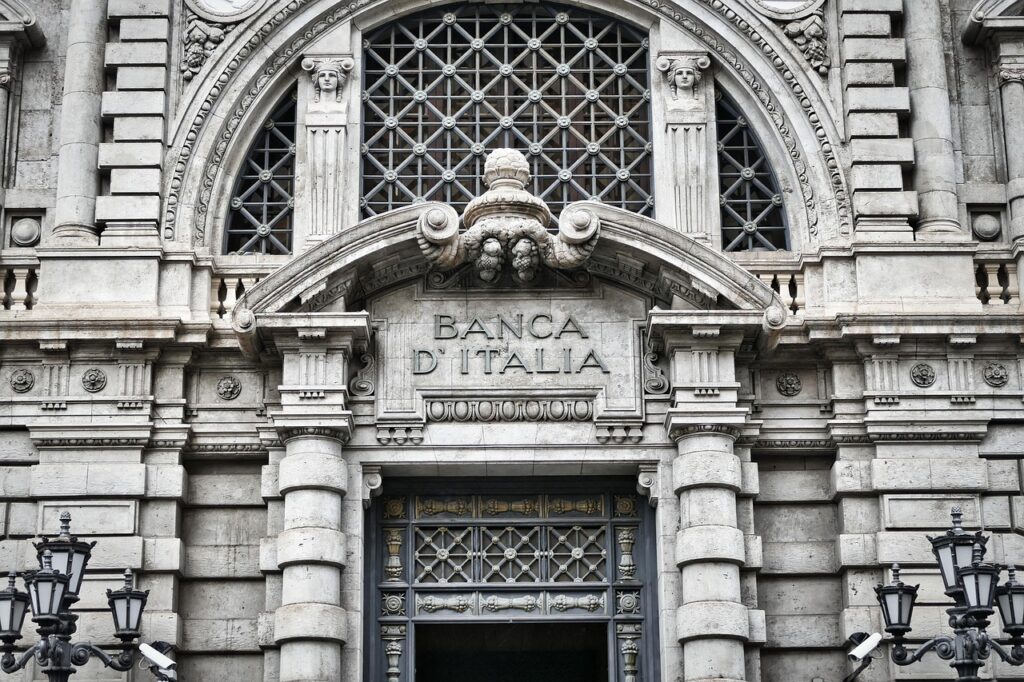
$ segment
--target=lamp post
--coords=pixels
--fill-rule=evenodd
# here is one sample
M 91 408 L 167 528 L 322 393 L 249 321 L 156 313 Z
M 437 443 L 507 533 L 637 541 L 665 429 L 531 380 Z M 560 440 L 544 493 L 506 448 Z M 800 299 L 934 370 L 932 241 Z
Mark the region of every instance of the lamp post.
M 946 610 L 955 635 L 943 635 L 932 638 L 911 652 L 906 646 L 906 636 L 911 630 L 911 620 L 919 586 L 905 584 L 900 578 L 899 564 L 893 566 L 891 584 L 878 585 L 875 589 L 885 623 L 885 630 L 893 636 L 892 661 L 901 666 L 909 665 L 922 659 L 931 650 L 941 659 L 949 661 L 960 682 L 979 682 L 978 672 L 993 653 L 1012 666 L 1024 665 L 1024 585 L 1016 583 L 1014 566 L 1008 567 L 1008 579 L 1003 585 L 998 585 L 1001 566 L 983 562 L 987 538 L 979 531 L 971 534 L 962 528 L 962 510 L 955 506 L 951 513 L 953 527 L 943 535 L 929 538 L 945 587 L 945 594 L 953 599 L 954 605 Z M 1004 631 L 1009 637 L 1009 649 L 1005 648 L 986 632 L 990 618 L 994 612 L 994 604 L 1000 612 Z
M 131 570 L 124 570 L 125 582 L 119 590 L 107 590 L 108 603 L 115 623 L 115 636 L 121 640 L 121 652 L 113 657 L 90 643 L 71 643 L 71 637 L 76 632 L 78 615 L 71 613 L 71 607 L 78 601 L 85 570 L 95 543 L 82 542 L 70 534 L 70 514 L 62 512 L 59 536 L 53 539 L 43 538 L 36 546 L 40 570 L 24 572 L 23 578 L 28 593 L 19 591 L 16 586 L 16 573 L 10 572 L 8 587 L 0 591 L 0 669 L 9 675 L 23 668 L 34 658 L 50 682 L 67 682 L 77 667 L 85 665 L 91 657 L 96 657 L 106 666 L 122 672 L 130 670 L 135 661 L 136 650 L 133 641 L 140 636 L 140 623 L 148 592 L 134 589 Z M 21 630 L 29 609 L 40 639 L 19 657 L 14 654 L 14 642 L 21 638 Z

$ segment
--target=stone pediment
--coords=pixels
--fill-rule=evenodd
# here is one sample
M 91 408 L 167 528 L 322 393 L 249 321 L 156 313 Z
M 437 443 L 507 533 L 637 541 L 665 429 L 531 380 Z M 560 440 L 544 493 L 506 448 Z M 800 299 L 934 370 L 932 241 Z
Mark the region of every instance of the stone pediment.
M 451 207 L 434 201 L 413 205 L 371 218 L 317 245 L 261 281 L 240 299 L 232 314 L 235 329 L 258 345 L 258 319 L 281 314 L 344 313 L 367 308 L 367 301 L 407 281 L 424 280 L 429 288 L 472 290 L 501 295 L 502 291 L 580 288 L 593 277 L 642 294 L 660 308 L 684 311 L 743 311 L 745 320 L 760 319 L 764 329 L 777 330 L 784 324 L 787 311 L 778 296 L 762 282 L 719 252 L 645 217 L 592 200 L 568 204 L 555 224 L 546 205 L 523 189 L 529 171 L 518 152 L 502 150 L 488 160 L 490 190 L 469 205 L 461 219 Z

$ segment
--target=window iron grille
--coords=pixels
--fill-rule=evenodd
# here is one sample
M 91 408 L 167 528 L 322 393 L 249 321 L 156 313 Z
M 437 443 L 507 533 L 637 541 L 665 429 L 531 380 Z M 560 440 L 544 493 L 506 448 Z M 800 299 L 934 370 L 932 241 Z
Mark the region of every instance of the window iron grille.
M 295 169 L 296 109 L 295 95 L 291 95 L 278 105 L 267 119 L 247 153 L 237 178 L 232 196 L 225 238 L 225 252 L 232 253 L 290 254 L 292 250 Z
M 484 191 L 481 178 L 486 154 L 495 148 L 512 147 L 526 154 L 532 166 L 532 192 L 547 202 L 556 216 L 568 202 L 594 198 L 648 216 L 653 208 L 647 36 L 616 18 L 598 15 L 573 7 L 536 3 L 508 5 L 464 3 L 397 20 L 370 34 L 364 43 L 362 181 L 361 211 L 367 218 L 410 203 L 441 201 L 460 209 Z
M 768 157 L 756 135 L 736 104 L 719 91 L 716 106 L 721 217 L 724 251 L 773 251 L 789 249 L 789 237 L 784 215 L 782 195 Z

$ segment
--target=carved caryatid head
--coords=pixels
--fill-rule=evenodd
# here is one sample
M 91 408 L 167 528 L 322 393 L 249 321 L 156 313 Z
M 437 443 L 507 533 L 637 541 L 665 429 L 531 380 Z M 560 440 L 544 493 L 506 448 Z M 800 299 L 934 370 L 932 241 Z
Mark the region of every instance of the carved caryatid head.
M 347 57 L 331 57 L 327 58 L 308 58 L 303 60 L 302 65 L 303 69 L 310 72 L 314 87 L 314 101 L 318 103 L 322 100 L 340 102 L 342 91 L 349 74 L 354 66 L 354 60 Z
M 685 96 L 691 98 L 695 96 L 697 86 L 702 80 L 702 71 L 710 66 L 709 56 L 700 54 L 694 55 L 662 56 L 657 61 L 657 67 L 665 76 L 668 82 L 672 98 L 677 100 Z

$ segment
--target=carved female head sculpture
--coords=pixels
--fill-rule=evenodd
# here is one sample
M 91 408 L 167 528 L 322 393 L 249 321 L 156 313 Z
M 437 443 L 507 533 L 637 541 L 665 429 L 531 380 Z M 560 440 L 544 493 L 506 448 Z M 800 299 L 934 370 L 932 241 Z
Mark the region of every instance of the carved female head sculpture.
M 314 87 L 314 102 L 321 102 L 322 98 L 329 101 L 341 102 L 342 91 L 349 74 L 354 66 L 354 60 L 347 58 L 308 58 L 303 60 L 302 65 L 304 70 L 310 71 Z
M 694 97 L 696 87 L 702 79 L 702 71 L 710 65 L 710 58 L 705 55 L 684 55 L 680 56 L 661 56 L 657 62 L 657 67 L 665 76 L 668 82 L 672 98 L 677 100 L 681 97 Z

